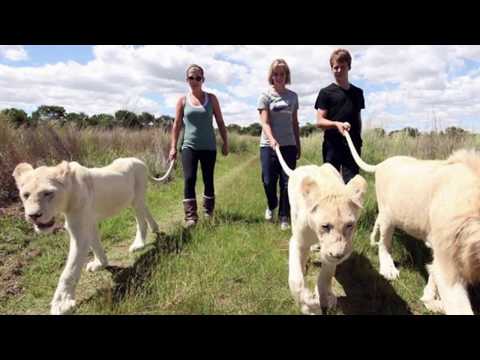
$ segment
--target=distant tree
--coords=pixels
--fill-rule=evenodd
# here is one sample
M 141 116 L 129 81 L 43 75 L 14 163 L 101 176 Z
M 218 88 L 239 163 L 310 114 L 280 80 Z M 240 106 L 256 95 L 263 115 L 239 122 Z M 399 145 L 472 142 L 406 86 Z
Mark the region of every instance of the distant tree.
M 118 110 L 115 114 L 115 121 L 121 126 L 127 128 L 137 128 L 141 126 L 138 117 L 135 113 L 132 112 L 127 110 Z
M 141 127 L 145 127 L 154 126 L 155 124 L 155 116 L 147 112 L 144 112 L 138 116 L 138 121 Z
M 300 127 L 300 136 L 303 137 L 307 137 L 311 135 L 313 133 L 319 131 L 319 129 L 314 125 L 309 123 L 305 125 Z
M 37 108 L 37 110 L 32 113 L 32 118 L 36 121 L 53 121 L 57 122 L 61 125 L 65 124 L 66 116 L 66 111 L 64 107 L 52 105 L 42 105 Z
M 242 127 L 236 124 L 228 124 L 230 125 L 226 126 L 228 132 L 230 133 L 234 133 L 241 134 L 242 132 Z
M 98 116 L 97 118 L 98 126 L 105 129 L 111 129 L 116 126 L 117 122 L 114 116 L 113 116 L 109 114 L 102 113 L 97 115 Z
M 9 108 L 11 109 L 5 109 L 1 111 L 1 114 L 3 114 L 7 120 L 9 124 L 16 128 L 28 125 L 28 116 L 26 112 L 22 110 L 14 108 Z
M 102 113 L 100 114 L 95 114 L 85 119 L 88 126 L 95 126 L 104 128 L 108 129 L 112 129 L 115 125 L 115 117 L 109 114 Z
M 258 123 L 254 123 L 244 128 L 243 134 L 244 133 L 254 136 L 260 136 L 262 131 L 262 126 Z
M 451 137 L 457 137 L 464 136 L 468 134 L 468 131 L 467 131 L 462 128 L 461 128 L 453 126 L 445 129 L 445 135 Z
M 371 131 L 373 132 L 375 136 L 381 137 L 385 137 L 386 133 L 384 129 L 382 128 L 373 128 Z
M 420 133 L 418 129 L 410 127 L 406 127 L 400 130 L 391 131 L 389 134 L 389 136 L 391 136 L 395 134 L 404 134 L 411 137 L 416 137 L 420 135 Z
M 154 121 L 155 125 L 156 126 L 163 129 L 163 130 L 168 132 L 172 128 L 174 120 L 174 118 L 170 116 L 166 115 L 161 115 L 161 116 L 157 118 L 156 117 Z
M 88 115 L 82 112 L 78 113 L 68 113 L 66 116 L 66 122 L 73 125 L 79 129 L 80 129 L 84 128 L 88 126 Z

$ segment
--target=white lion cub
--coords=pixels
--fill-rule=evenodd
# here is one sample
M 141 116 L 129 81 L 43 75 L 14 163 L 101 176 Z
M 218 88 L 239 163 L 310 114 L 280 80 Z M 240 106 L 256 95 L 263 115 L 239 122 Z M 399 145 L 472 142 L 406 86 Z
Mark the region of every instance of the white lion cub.
M 340 174 L 331 164 L 325 164 L 319 167 L 314 165 L 302 166 L 292 171 L 286 164 L 277 148 L 277 155 L 284 171 L 289 175 L 288 189 L 291 211 L 292 235 L 289 245 L 289 285 L 291 292 L 304 314 L 322 314 L 322 307 L 331 308 L 336 306 L 336 298 L 331 289 L 332 280 L 337 265 L 349 257 L 353 249 L 352 242 L 363 199 L 368 185 L 362 176 L 357 175 L 345 185 Z M 311 245 L 320 245 L 320 258 L 322 265 L 317 281 L 316 292 L 314 295 L 307 287 L 305 281 L 306 264 Z
M 42 166 L 35 169 L 28 163 L 19 163 L 13 173 L 24 207 L 26 220 L 32 223 L 37 233 L 50 233 L 54 228 L 56 218 L 62 213 L 65 217 L 65 227 L 70 236 L 70 247 L 67 261 L 51 303 L 51 314 L 63 314 L 68 312 L 75 306 L 75 290 L 83 266 L 86 262 L 89 248 L 93 250 L 94 258 L 86 267 L 88 271 L 95 271 L 108 265 L 107 258 L 101 244 L 98 229 L 98 222 L 116 214 L 121 210 L 129 206 L 134 207 L 137 224 L 137 233 L 134 241 L 130 248 L 130 252 L 142 248 L 145 244 L 147 229 L 147 222 L 152 232 L 158 232 L 158 226 L 145 204 L 145 196 L 148 172 L 146 166 L 141 160 L 134 158 L 121 158 L 102 168 L 86 168 L 75 162 L 63 162 L 59 165 L 50 167 Z M 172 167 L 171 165 L 167 175 L 161 179 L 150 178 L 160 182 L 167 177 Z

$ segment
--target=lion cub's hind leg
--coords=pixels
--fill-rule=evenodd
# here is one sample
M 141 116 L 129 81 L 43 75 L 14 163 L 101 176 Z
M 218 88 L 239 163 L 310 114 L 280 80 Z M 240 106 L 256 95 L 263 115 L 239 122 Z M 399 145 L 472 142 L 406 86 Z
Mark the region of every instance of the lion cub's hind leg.
M 129 249 L 130 252 L 143 248 L 145 246 L 147 233 L 147 223 L 153 233 L 159 233 L 159 228 L 157 222 L 153 218 L 149 210 L 145 204 L 144 197 L 138 196 L 134 201 L 133 205 L 135 213 L 137 225 L 136 237 Z

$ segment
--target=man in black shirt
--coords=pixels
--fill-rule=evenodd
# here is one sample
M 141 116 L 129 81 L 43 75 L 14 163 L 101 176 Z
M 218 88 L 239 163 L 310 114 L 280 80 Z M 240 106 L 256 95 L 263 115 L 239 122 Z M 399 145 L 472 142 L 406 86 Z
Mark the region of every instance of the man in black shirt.
M 361 110 L 365 108 L 364 98 L 362 89 L 350 84 L 348 78 L 348 73 L 351 68 L 351 55 L 346 49 L 337 49 L 332 54 L 330 58 L 330 65 L 336 82 L 320 90 L 315 105 L 317 112 L 317 122 L 316 126 L 325 130 L 322 150 L 324 163 L 330 163 L 341 173 L 345 184 L 360 171 L 354 160 L 350 152 L 343 134 L 344 131 L 349 131 L 355 147 L 360 155 L 361 153 L 362 140 L 361 137 L 361 118 L 360 114 Z

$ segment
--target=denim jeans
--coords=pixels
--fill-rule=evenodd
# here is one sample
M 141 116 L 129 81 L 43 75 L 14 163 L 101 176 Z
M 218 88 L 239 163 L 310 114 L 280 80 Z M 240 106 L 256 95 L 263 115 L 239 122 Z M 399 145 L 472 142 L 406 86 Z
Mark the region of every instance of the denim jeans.
M 278 217 L 290 217 L 290 207 L 288 195 L 288 177 L 282 169 L 275 152 L 271 147 L 260 147 L 260 156 L 262 172 L 262 180 L 267 200 L 268 208 L 273 211 L 278 205 L 279 207 Z M 297 150 L 296 146 L 281 146 L 280 151 L 286 163 L 291 169 L 295 169 L 296 165 L 296 160 Z M 278 201 L 277 190 L 277 183 L 279 183 L 279 191 L 280 195 Z

